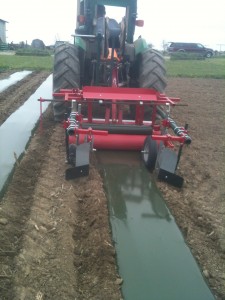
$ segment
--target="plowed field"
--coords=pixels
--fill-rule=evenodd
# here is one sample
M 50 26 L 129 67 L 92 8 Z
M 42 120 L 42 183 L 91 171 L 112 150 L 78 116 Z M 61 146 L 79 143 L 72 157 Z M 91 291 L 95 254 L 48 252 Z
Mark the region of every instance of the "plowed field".
M 0 204 L 0 299 L 49 299 L 64 300 L 75 299 L 122 299 L 120 288 L 122 281 L 117 272 L 115 252 L 111 238 L 106 199 L 102 179 L 96 168 L 97 162 L 95 156 L 91 156 L 91 168 L 89 177 L 77 179 L 73 181 L 65 181 L 64 176 L 65 169 L 64 130 L 60 124 L 54 124 L 51 105 L 44 115 L 44 131 L 41 135 L 38 130 L 34 135 L 28 148 L 22 159 L 17 165 L 14 175 Z M 217 299 L 225 299 L 225 241 L 224 206 L 225 196 L 224 181 L 225 177 L 224 132 L 225 125 L 224 110 L 225 80 L 176 78 L 170 78 L 166 92 L 170 96 L 180 97 L 188 106 L 176 107 L 172 112 L 172 117 L 181 125 L 188 121 L 193 142 L 189 147 L 184 149 L 179 172 L 186 178 L 183 189 L 177 189 L 161 182 L 157 183 L 162 193 L 198 263 L 203 274 Z M 0 124 L 29 97 L 49 74 L 45 72 L 35 72 L 0 94 Z M 0 79 L 6 77 L 7 73 L 0 73 Z

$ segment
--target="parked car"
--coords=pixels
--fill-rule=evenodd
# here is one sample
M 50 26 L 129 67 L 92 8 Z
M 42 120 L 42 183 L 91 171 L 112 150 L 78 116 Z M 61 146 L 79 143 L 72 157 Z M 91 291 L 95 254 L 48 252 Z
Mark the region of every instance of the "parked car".
M 202 55 L 205 57 L 210 58 L 214 55 L 214 51 L 213 49 L 204 47 L 202 44 L 198 43 L 191 43 L 175 42 L 171 42 L 167 50 L 169 53 L 180 52 L 197 53 Z

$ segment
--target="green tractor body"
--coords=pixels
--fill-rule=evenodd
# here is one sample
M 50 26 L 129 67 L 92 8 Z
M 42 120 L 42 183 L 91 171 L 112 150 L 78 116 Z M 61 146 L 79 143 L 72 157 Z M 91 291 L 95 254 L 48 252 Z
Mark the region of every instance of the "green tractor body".
M 162 92 L 166 85 L 165 70 L 163 58 L 159 52 L 149 48 L 146 42 L 143 38 L 139 38 L 134 42 L 135 25 L 140 25 L 141 21 L 137 20 L 137 0 L 77 0 L 77 23 L 74 38 L 74 45 L 66 44 L 57 47 L 55 53 L 54 78 L 54 93 L 61 88 L 72 88 L 76 87 L 81 88 L 86 85 L 105 86 L 111 86 L 112 82 L 111 75 L 114 62 L 117 57 L 119 61 L 119 85 L 129 87 L 150 87 Z M 108 17 L 105 13 L 105 5 L 110 15 L 110 7 L 120 7 L 124 9 L 124 16 L 119 23 L 115 20 Z M 62 115 L 56 108 L 55 113 Z
M 95 1 L 87 0 L 77 0 L 77 27 L 76 31 L 85 34 L 90 34 L 88 35 L 96 34 L 95 28 L 97 19 L 100 15 L 104 16 L 104 10 L 102 10 L 102 6 L 107 6 L 122 7 L 126 9 L 125 17 L 126 23 L 126 41 L 129 43 L 133 43 L 133 39 L 134 35 L 136 18 L 137 14 L 137 0 L 126 0 L 122 1 L 114 0 L 116 1 L 106 0 L 93 0 Z M 80 24 L 81 19 L 78 17 L 85 16 L 83 20 L 84 24 Z

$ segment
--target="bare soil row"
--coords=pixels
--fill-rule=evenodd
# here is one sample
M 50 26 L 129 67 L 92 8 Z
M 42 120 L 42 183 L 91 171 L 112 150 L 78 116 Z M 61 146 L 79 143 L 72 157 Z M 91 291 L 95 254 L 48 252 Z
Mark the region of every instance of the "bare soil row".
M 64 134 L 61 125 L 53 122 L 51 106 L 45 114 L 44 125 L 45 129 L 42 135 L 36 132 L 25 155 L 16 170 L 7 192 L 0 203 L 0 291 L 1 299 L 118 299 L 122 298 L 120 291 L 121 280 L 117 272 L 115 251 L 111 237 L 106 199 L 102 179 L 97 170 L 95 156 L 92 157 L 91 169 L 89 177 L 65 182 L 64 175 L 66 166 L 65 161 Z M 224 108 L 225 80 L 170 78 L 166 93 L 170 96 L 181 97 L 183 103 L 187 103 L 189 107 L 176 107 L 171 114 L 181 126 L 188 122 L 193 142 L 183 153 L 179 172 L 186 178 L 183 189 L 177 189 L 161 182 L 157 183 L 185 238 L 202 271 L 203 275 L 211 288 L 217 299 L 225 299 L 225 263 L 224 204 L 225 196 L 224 183 L 225 161 L 223 136 L 225 127 Z M 1 106 L 1 115 L 5 118 L 21 105 L 48 75 L 48 73 L 35 73 L 24 81 L 0 94 L 0 105 L 10 102 L 10 111 L 7 106 Z M 12 101 L 18 94 L 20 101 L 15 107 Z

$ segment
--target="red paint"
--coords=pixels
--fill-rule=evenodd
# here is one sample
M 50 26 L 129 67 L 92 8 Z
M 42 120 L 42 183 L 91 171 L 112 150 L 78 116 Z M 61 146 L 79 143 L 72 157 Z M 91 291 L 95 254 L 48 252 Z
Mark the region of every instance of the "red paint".
M 109 134 L 107 135 L 94 135 L 93 146 L 95 149 L 102 150 L 131 150 L 140 151 L 143 147 L 144 141 L 146 137 L 145 135 L 134 135 L 114 134 Z M 69 139 L 69 144 L 77 142 L 76 141 L 76 137 L 74 136 L 70 136 Z M 80 133 L 79 138 L 79 143 L 83 143 L 84 141 L 85 135 Z

